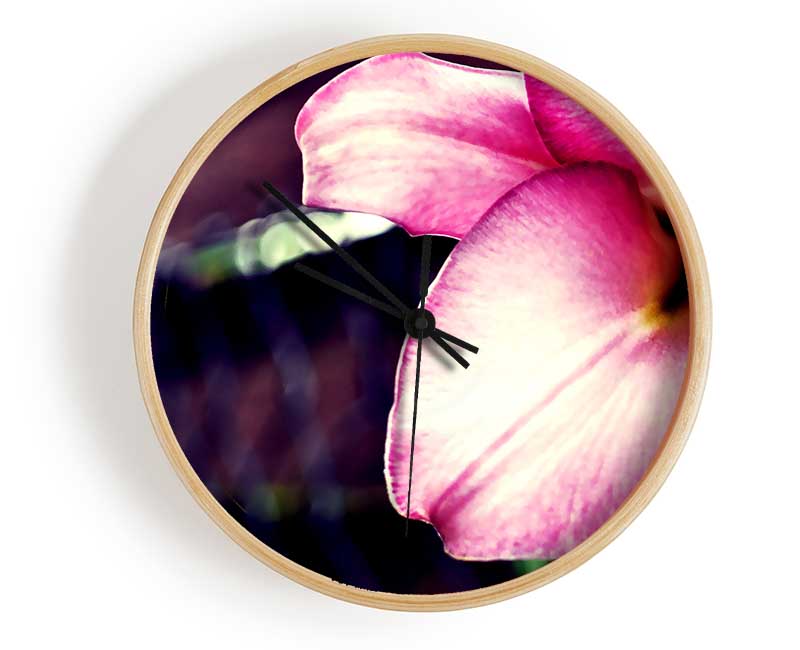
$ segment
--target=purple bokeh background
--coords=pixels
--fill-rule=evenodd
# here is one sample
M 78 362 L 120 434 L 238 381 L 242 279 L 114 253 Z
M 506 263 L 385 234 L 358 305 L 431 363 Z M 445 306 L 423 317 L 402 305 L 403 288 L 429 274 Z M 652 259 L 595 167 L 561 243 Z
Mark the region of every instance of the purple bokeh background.
M 265 543 L 287 557 L 334 580 L 369 589 L 402 593 L 444 593 L 484 587 L 513 578 L 540 565 L 526 562 L 463 562 L 448 557 L 433 527 L 413 521 L 409 538 L 404 537 L 404 520 L 390 505 L 382 472 L 387 416 L 392 404 L 396 365 L 405 336 L 401 326 L 388 316 L 338 294 L 285 266 L 271 273 L 232 276 L 213 284 L 198 282 L 187 260 L 235 238 L 238 226 L 282 209 L 260 186 L 267 179 L 298 204 L 301 199 L 302 157 L 294 139 L 294 119 L 314 91 L 349 66 L 341 66 L 300 82 L 263 105 L 240 123 L 214 150 L 189 185 L 170 223 L 158 269 L 152 301 L 152 340 L 157 379 L 165 409 L 183 451 L 206 486 L 233 517 Z M 385 234 L 350 245 L 351 252 L 408 303 L 417 301 L 420 242 L 396 227 Z M 314 268 L 359 287 L 359 280 L 331 253 L 309 258 Z M 450 238 L 435 238 L 432 265 L 435 273 L 456 243 Z M 462 64 L 497 68 L 501 66 L 462 57 L 442 57 Z

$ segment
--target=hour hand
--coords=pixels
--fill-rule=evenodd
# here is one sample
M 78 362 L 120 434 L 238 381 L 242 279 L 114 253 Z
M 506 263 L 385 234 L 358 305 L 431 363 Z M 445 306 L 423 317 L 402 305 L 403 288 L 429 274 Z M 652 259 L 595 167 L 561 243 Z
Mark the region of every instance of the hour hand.
M 293 266 L 296 270 L 324 284 L 371 306 L 397 318 L 403 318 L 404 314 L 397 308 L 387 303 L 372 297 L 347 285 L 321 273 L 299 262 Z
M 296 270 L 324 284 L 396 318 L 405 319 L 405 314 L 393 306 L 321 273 L 299 262 L 293 266 Z M 470 364 L 446 342 L 449 341 L 473 353 L 477 353 L 479 348 L 448 333 L 436 327 L 430 335 L 433 340 L 462 367 L 467 368 Z

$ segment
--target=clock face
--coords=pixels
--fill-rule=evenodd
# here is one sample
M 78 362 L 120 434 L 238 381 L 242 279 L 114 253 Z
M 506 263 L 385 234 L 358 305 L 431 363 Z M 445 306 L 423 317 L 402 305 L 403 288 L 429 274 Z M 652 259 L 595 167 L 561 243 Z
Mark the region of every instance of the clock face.
M 537 572 L 589 542 L 625 506 L 658 458 L 680 403 L 690 349 L 689 291 L 670 209 L 648 173 L 618 137 L 585 107 L 538 77 L 485 59 L 413 51 L 370 56 L 307 76 L 260 103 L 219 141 L 182 190 L 158 251 L 149 311 L 153 371 L 170 438 L 187 462 L 183 477 L 213 502 L 214 517 L 259 548 L 262 557 L 282 570 L 376 592 L 413 595 L 450 594 L 495 586 Z

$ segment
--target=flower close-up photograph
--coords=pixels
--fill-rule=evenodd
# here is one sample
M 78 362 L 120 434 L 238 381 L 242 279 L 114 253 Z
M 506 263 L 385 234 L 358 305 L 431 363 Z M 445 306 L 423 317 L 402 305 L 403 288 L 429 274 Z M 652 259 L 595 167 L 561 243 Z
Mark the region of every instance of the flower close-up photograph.
M 749 10 L 685 4 L 659 9 L 626 2 L 564 6 L 450 4 L 436 0 L 365 8 L 349 0 L 291 5 L 238 0 L 228 5 L 145 2 L 134 10 L 87 0 L 70 9 L 51 3 L 15 8 L 6 52 L 14 103 L 3 108 L 10 139 L 4 166 L 10 177 L 5 378 L 10 391 L 4 590 L 8 620 L 0 634 L 7 647 L 182 647 L 247 646 L 385 648 L 532 644 L 569 648 L 710 646 L 792 648 L 800 639 L 792 625 L 800 528 L 791 515 L 798 490 L 794 368 L 798 362 L 795 239 L 800 233 L 792 196 L 800 93 L 788 63 L 798 53 L 788 9 L 770 2 Z
M 166 416 L 183 454 L 216 501 L 248 532 L 292 561 L 340 582 L 371 590 L 415 594 L 448 593 L 490 586 L 537 569 L 580 545 L 611 518 L 646 473 L 668 430 L 686 374 L 689 340 L 688 286 L 679 246 L 657 189 L 625 145 L 597 118 L 569 97 L 536 78 L 483 61 L 412 52 L 375 56 L 313 76 L 268 100 L 227 135 L 201 167 L 179 202 L 159 253 L 150 310 L 154 372 Z M 380 310 L 335 285 L 342 278 L 351 290 L 365 281 L 340 259 L 343 251 L 391 286 L 402 306 Z M 428 285 L 422 317 L 477 349 L 405 325 L 401 310 L 417 307 L 423 272 Z M 341 248 L 333 249 L 292 212 L 298 210 Z M 396 562 L 407 545 L 423 562 Z

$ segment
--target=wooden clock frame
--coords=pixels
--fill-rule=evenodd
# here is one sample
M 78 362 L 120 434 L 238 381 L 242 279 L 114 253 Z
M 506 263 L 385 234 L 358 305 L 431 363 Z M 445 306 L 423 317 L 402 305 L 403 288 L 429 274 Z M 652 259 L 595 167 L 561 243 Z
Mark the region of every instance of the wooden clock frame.
M 217 525 L 248 552 L 278 572 L 307 587 L 342 600 L 380 608 L 416 611 L 451 610 L 485 605 L 536 589 L 578 567 L 617 537 L 647 505 L 668 476 L 687 439 L 699 407 L 709 364 L 711 329 L 710 290 L 703 252 L 690 213 L 672 178 L 649 144 L 613 106 L 585 85 L 560 70 L 531 55 L 503 46 L 466 37 L 420 34 L 371 38 L 329 50 L 304 60 L 267 79 L 228 109 L 197 142 L 177 171 L 158 206 L 145 242 L 136 282 L 133 325 L 136 359 L 143 396 L 159 441 L 185 486 Z M 375 592 L 339 583 L 283 557 L 246 530 L 221 506 L 193 470 L 170 425 L 158 390 L 151 348 L 151 300 L 157 260 L 173 214 L 191 180 L 212 151 L 242 120 L 271 98 L 300 81 L 329 68 L 378 55 L 398 52 L 418 52 L 472 56 L 498 63 L 540 79 L 573 98 L 603 121 L 629 148 L 660 193 L 672 223 L 682 255 L 688 286 L 690 317 L 690 339 L 686 375 L 669 428 L 649 469 L 619 509 L 591 537 L 569 552 L 536 571 L 499 584 L 470 591 L 432 595 L 412 595 Z

